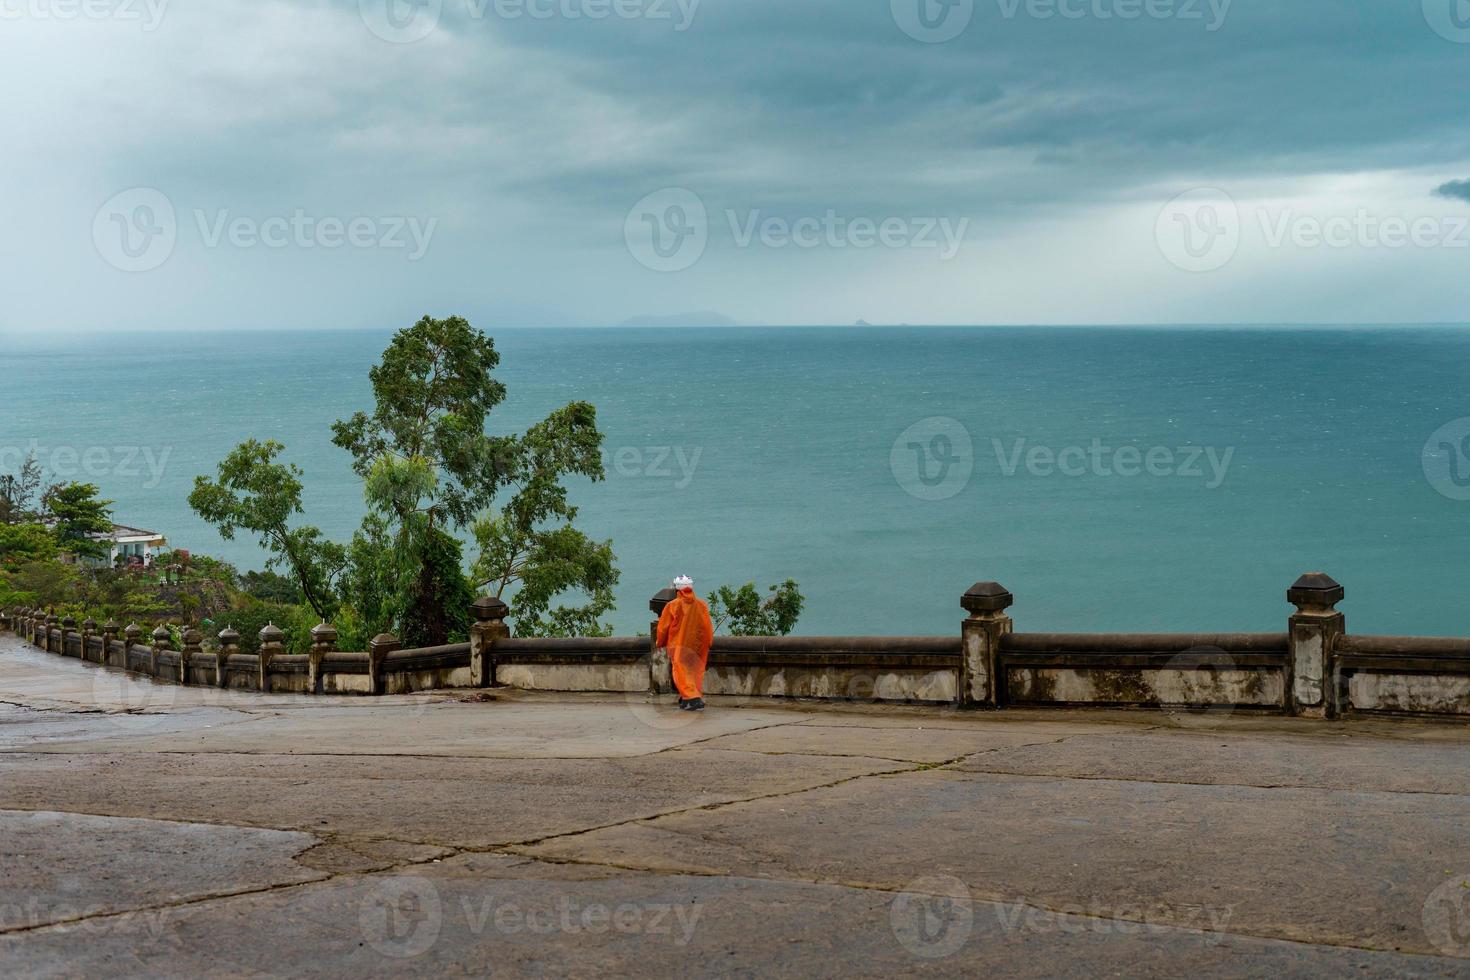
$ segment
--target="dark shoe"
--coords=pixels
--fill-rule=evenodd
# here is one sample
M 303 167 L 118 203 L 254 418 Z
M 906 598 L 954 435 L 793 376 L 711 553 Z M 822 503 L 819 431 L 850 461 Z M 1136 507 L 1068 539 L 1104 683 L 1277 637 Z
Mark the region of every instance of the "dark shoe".
M 705 701 L 701 698 L 696 698 L 688 703 L 686 710 L 695 711 L 701 711 L 705 709 Z
M 688 700 L 682 697 L 679 697 L 677 702 L 678 706 L 681 710 L 686 708 L 687 703 L 688 705 Z
M 678 704 L 678 710 L 685 711 L 694 710 L 693 706 L 693 702 L 681 699 Z

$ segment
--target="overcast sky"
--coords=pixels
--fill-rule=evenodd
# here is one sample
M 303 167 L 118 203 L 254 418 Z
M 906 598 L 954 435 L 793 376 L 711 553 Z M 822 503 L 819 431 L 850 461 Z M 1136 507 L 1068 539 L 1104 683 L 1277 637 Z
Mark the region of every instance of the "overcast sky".
M 386 0 L 0 0 L 2 330 L 401 327 L 423 313 L 465 313 L 482 326 L 615 324 L 633 316 L 707 310 L 762 324 L 938 323 L 1444 322 L 1470 320 L 1470 183 L 1470 115 L 1470 5 L 1456 0 Z

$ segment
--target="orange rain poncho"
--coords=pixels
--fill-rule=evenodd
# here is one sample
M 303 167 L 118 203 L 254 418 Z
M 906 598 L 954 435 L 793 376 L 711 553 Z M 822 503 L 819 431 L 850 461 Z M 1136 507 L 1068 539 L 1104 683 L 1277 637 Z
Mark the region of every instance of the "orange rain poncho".
M 691 700 L 702 697 L 702 690 L 708 655 L 713 640 L 713 626 L 707 605 L 695 595 L 692 589 L 680 590 L 678 597 L 668 603 L 660 616 L 657 633 L 658 646 L 668 650 L 672 663 L 674 683 L 682 699 Z

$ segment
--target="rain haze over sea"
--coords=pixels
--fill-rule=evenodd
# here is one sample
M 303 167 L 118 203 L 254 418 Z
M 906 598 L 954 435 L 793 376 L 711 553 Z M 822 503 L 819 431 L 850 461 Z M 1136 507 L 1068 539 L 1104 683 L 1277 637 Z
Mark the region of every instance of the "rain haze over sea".
M 594 402 L 606 440 L 606 482 L 573 487 L 586 532 L 613 540 L 623 574 L 613 621 L 621 633 L 647 628 L 647 599 L 675 573 L 689 572 L 701 586 L 796 579 L 809 599 L 800 633 L 945 634 L 958 631 L 960 593 L 975 580 L 998 579 L 1016 594 L 1015 619 L 1027 630 L 1282 630 L 1288 610 L 1283 591 L 1302 571 L 1327 570 L 1348 588 L 1344 609 L 1355 632 L 1463 634 L 1470 518 L 1470 331 L 1450 327 L 1260 328 L 906 328 L 512 329 L 477 323 L 496 338 L 508 399 L 491 417 L 494 431 L 518 431 L 574 398 Z M 387 331 L 157 334 L 14 338 L 0 358 L 5 407 L 0 443 L 7 467 L 31 447 L 54 474 L 99 483 L 121 522 L 164 532 L 173 545 L 256 569 L 265 556 L 248 538 L 225 543 L 186 506 L 191 483 L 246 437 L 279 439 L 305 472 L 306 521 L 345 541 L 363 514 L 361 487 L 328 427 L 369 403 L 367 371 L 388 341 Z

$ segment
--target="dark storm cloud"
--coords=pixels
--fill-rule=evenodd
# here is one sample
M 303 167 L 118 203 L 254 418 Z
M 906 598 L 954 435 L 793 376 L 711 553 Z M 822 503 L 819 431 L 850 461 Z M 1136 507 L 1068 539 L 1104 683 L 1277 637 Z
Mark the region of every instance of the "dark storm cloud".
M 1402 198 L 1470 169 L 1470 134 L 1460 105 L 1470 46 L 1435 0 L 974 0 L 970 21 L 947 43 L 923 43 L 904 28 L 920 0 L 445 0 L 435 27 L 415 43 L 391 43 L 372 32 L 361 10 L 392 2 L 399 14 L 434 8 L 440 0 L 216 0 L 208 4 L 171 4 L 157 32 L 101 24 L 11 23 L 0 37 L 0 79 L 34 95 L 7 106 L 13 152 L 0 162 L 0 177 L 19 188 L 0 254 L 15 273 L 17 322 L 51 313 L 54 296 L 67 297 L 69 322 L 153 321 L 149 303 L 168 277 L 183 322 L 276 301 L 282 318 L 363 320 L 399 305 L 421 313 L 425 295 L 492 301 L 535 322 L 605 322 L 641 312 L 767 304 L 745 318 L 772 321 L 834 313 L 788 314 L 792 305 L 877 284 L 896 293 L 897 318 L 963 322 L 1011 295 L 1024 320 L 1154 315 L 1129 304 L 1160 262 L 1151 224 L 1165 200 L 1201 184 L 1285 199 L 1337 175 L 1392 174 Z M 856 253 L 797 255 L 748 249 L 732 257 L 725 230 L 705 262 L 681 276 L 655 277 L 629 257 L 623 227 L 633 203 L 665 187 L 694 190 L 723 229 L 727 211 L 742 215 L 951 218 L 987 247 L 988 287 L 972 269 L 857 263 Z M 417 267 L 400 269 L 383 258 L 200 250 L 196 211 L 261 218 L 299 210 L 319 216 L 412 215 L 441 222 L 432 252 Z M 181 217 L 180 252 L 152 277 L 97 279 L 90 229 L 98 205 L 135 186 L 165 191 Z M 1044 270 L 1068 233 L 1075 268 L 1130 262 L 1135 281 L 1108 275 L 1083 313 L 1045 306 L 1057 296 Z M 1260 318 L 1267 291 L 1234 289 L 1230 302 L 1182 303 L 1180 316 Z M 793 262 L 832 275 L 825 291 L 790 271 Z M 620 6 L 667 16 L 566 16 Z M 1397 270 L 1380 276 L 1411 291 L 1415 280 Z M 503 16 L 531 5 L 552 16 Z M 1324 283 L 1321 296 L 1349 295 Z
M 1435 195 L 1445 198 L 1470 202 L 1470 180 L 1455 180 L 1444 183 L 1435 189 Z

